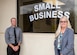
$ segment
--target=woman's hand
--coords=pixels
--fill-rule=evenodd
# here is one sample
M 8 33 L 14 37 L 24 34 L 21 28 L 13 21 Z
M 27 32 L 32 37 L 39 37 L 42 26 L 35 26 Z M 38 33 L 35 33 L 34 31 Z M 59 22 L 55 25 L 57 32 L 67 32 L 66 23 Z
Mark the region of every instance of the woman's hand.
M 62 55 L 64 54 L 59 54 Z

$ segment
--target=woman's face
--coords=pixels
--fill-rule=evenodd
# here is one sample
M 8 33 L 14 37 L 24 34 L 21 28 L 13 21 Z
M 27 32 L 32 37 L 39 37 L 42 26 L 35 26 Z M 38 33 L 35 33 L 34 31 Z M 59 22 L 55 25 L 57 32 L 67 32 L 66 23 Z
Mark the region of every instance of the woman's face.
M 64 17 L 60 19 L 60 22 L 61 28 L 66 28 L 68 24 L 68 22 L 66 18 L 67 17 Z

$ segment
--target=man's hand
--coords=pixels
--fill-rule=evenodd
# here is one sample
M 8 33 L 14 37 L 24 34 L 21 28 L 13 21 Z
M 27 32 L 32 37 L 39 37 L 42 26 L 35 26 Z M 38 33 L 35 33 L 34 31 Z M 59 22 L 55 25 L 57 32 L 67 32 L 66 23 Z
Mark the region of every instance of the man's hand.
M 15 51 L 15 47 L 13 45 L 12 49 Z
M 20 46 L 15 46 L 11 44 L 8 45 L 15 51 L 18 51 L 19 47 Z
M 19 47 L 20 46 L 14 46 L 14 51 L 18 51 Z

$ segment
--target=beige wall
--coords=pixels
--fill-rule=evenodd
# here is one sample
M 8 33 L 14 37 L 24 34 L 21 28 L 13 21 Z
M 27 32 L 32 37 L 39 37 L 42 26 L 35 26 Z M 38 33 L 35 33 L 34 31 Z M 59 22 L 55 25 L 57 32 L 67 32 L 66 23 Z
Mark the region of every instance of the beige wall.
M 0 32 L 4 32 L 6 28 L 6 27 L 10 26 L 10 22 L 9 21 L 11 17 L 16 17 L 17 16 L 16 13 L 16 0 L 0 0 Z
M 54 34 L 50 33 L 49 34 L 47 33 L 41 33 L 43 34 L 39 33 L 23 33 L 23 41 L 21 47 L 21 51 L 20 55 L 54 55 L 54 44 L 53 46 L 54 40 Z M 11 17 L 16 17 L 16 0 L 0 0 L 0 55 L 6 55 L 6 46 L 7 46 L 5 42 L 4 35 L 5 30 L 9 25 L 10 27 L 10 22 L 9 21 Z M 77 35 L 75 35 L 75 53 L 77 50 L 77 43 L 76 45 L 77 39 Z M 77 55 L 77 53 L 75 54 Z
M 23 42 L 22 42 L 20 55 L 54 55 L 54 34 L 50 34 L 52 33 L 48 34 L 42 33 L 43 34 L 38 33 L 34 34 L 36 33 L 23 33 Z M 0 48 L 0 54 L 2 55 L 6 55 L 6 46 L 7 46 L 5 42 L 4 35 L 5 34 L 0 34 L 0 45 L 1 43 Z M 77 55 L 77 51 L 76 53 L 77 49 L 77 43 L 76 45 L 77 41 L 77 35 L 75 35 L 75 51 L 76 55 Z
M 77 22 L 77 0 L 75 0 L 75 22 Z M 77 23 L 75 23 L 75 28 L 77 28 Z M 74 30 L 77 32 L 77 29 Z

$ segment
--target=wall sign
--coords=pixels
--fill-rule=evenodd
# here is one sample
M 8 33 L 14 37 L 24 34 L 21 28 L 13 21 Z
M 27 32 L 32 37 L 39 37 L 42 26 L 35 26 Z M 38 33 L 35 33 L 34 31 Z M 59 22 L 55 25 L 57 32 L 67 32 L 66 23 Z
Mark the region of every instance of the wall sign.
M 66 11 L 64 12 L 58 9 L 61 9 L 60 5 L 59 7 L 56 1 L 56 5 L 54 7 L 52 4 L 48 3 L 43 3 L 36 5 L 34 5 L 34 12 L 37 12 L 35 13 L 34 14 L 29 16 L 29 18 L 31 22 L 35 20 L 47 18 L 61 18 L 63 15 L 67 17 L 68 19 L 70 14 L 68 11 Z M 43 12 L 40 10 L 48 10 L 46 9 L 51 9 L 48 11 L 43 11 Z M 52 9 L 55 9 L 55 11 L 52 11 Z

